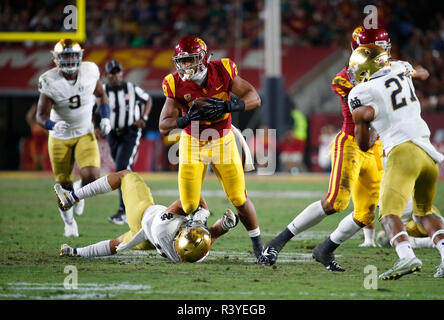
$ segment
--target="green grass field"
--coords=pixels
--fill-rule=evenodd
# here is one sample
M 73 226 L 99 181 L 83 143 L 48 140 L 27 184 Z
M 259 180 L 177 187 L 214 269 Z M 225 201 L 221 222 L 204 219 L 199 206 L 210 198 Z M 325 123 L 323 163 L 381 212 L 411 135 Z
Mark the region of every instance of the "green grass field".
M 404 277 L 396 281 L 376 281 L 377 289 L 366 289 L 365 283 L 372 274 L 364 272 L 365 266 L 373 265 L 379 274 L 391 267 L 397 259 L 394 249 L 370 248 L 358 248 L 363 236 L 360 232 L 336 250 L 337 260 L 347 269 L 346 273 L 331 273 L 311 258 L 311 252 L 315 245 L 324 240 L 346 214 L 352 210 L 352 205 L 343 213 L 332 216 L 313 228 L 297 236 L 287 244 L 279 256 L 278 263 L 273 267 L 258 266 L 251 250 L 251 243 L 242 223 L 215 242 L 207 259 L 201 264 L 174 264 L 150 251 L 134 251 L 105 258 L 92 259 L 59 257 L 59 246 L 65 242 L 73 246 L 83 246 L 107 239 L 114 238 L 127 231 L 127 225 L 119 226 L 109 223 L 106 218 L 114 213 L 118 204 L 118 197 L 116 192 L 87 199 L 84 215 L 76 218 L 79 228 L 80 238 L 67 238 L 63 237 L 63 224 L 56 206 L 55 195 L 52 189 L 54 181 L 51 175 L 37 175 L 0 173 L 0 299 L 98 299 L 193 300 L 197 299 L 228 300 L 236 299 L 247 300 L 375 300 L 399 299 L 404 300 L 444 300 L 444 279 L 436 279 L 432 277 L 441 260 L 437 249 L 415 249 L 416 254 L 423 262 L 422 272 Z M 247 177 L 247 187 L 256 208 L 263 239 L 267 241 L 279 232 L 302 210 L 309 204 L 323 197 L 327 189 L 327 177 L 305 179 L 280 176 L 260 178 Z M 167 205 L 176 199 L 177 181 L 175 175 L 149 175 L 143 175 L 153 192 L 156 203 Z M 212 224 L 228 207 L 232 208 L 228 201 L 217 192 L 205 196 L 212 213 L 207 224 Z M 215 176 L 208 175 L 204 187 L 205 191 L 223 191 Z M 76 266 L 78 289 L 65 288 L 64 283 L 74 275 L 68 272 L 69 266 Z M 444 212 L 444 183 L 440 182 L 434 204 Z M 377 232 L 382 228 L 377 222 Z

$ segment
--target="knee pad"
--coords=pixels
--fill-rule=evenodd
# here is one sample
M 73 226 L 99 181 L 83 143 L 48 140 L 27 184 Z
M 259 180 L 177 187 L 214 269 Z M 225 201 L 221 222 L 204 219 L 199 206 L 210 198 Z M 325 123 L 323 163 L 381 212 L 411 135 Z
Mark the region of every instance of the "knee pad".
M 240 207 L 244 205 L 246 201 L 246 196 L 244 195 L 235 195 L 237 196 L 233 196 L 229 197 L 229 201 L 236 207 Z

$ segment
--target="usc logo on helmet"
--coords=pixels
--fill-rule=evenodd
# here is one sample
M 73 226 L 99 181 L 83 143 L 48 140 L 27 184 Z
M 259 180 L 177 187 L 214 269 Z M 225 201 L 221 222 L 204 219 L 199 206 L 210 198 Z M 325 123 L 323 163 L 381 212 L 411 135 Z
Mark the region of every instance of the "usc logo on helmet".
M 202 49 L 203 50 L 207 51 L 207 46 L 205 42 L 201 39 L 199 38 L 195 38 L 195 41 L 199 43 L 199 44 Z
M 352 36 L 353 40 L 355 40 L 356 41 L 360 34 L 364 33 L 365 30 L 363 26 L 360 26 L 356 28 L 353 32 Z

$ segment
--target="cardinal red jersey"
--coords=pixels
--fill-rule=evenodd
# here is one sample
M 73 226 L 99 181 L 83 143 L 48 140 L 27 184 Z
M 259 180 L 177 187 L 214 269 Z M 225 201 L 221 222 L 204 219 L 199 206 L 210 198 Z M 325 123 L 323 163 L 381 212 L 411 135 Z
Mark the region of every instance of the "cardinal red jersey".
M 194 99 L 201 97 L 215 97 L 225 101 L 230 100 L 231 86 L 232 80 L 238 75 L 238 71 L 234 62 L 227 58 L 210 62 L 208 66 L 207 82 L 204 87 L 191 80 L 183 81 L 177 72 L 167 75 L 164 79 L 162 85 L 164 96 L 177 100 L 182 106 L 182 116 L 186 115 Z M 217 130 L 222 138 L 231 128 L 231 114 L 227 113 L 219 120 L 210 122 L 204 121 L 199 121 L 199 136 L 195 136 L 200 139 L 200 135 L 203 130 L 210 128 Z M 192 134 L 192 126 L 189 125 L 184 129 L 187 134 Z M 197 130 L 193 129 L 193 135 Z
M 350 110 L 348 105 L 347 98 L 349 93 L 353 87 L 348 76 L 347 71 L 347 67 L 344 67 L 341 71 L 336 74 L 332 81 L 332 89 L 340 98 L 342 106 L 342 112 L 344 119 L 343 123 L 342 130 L 343 131 L 348 134 L 354 136 L 354 124 Z

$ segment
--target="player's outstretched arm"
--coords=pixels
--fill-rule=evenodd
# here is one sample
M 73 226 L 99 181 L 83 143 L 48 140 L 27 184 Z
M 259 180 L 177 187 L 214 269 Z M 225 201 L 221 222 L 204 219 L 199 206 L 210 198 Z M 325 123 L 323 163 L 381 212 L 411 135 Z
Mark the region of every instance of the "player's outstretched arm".
M 98 99 L 100 101 L 99 110 L 101 118 L 100 125 L 101 135 L 104 136 L 108 135 L 111 130 L 110 115 L 110 110 L 108 97 L 106 93 L 100 80 L 97 80 L 96 87 L 94 93 L 94 94 Z
M 428 70 L 421 66 L 422 65 L 418 65 L 414 67 L 414 73 L 412 74 L 412 78 L 422 80 L 427 80 L 430 74 L 429 74 Z

